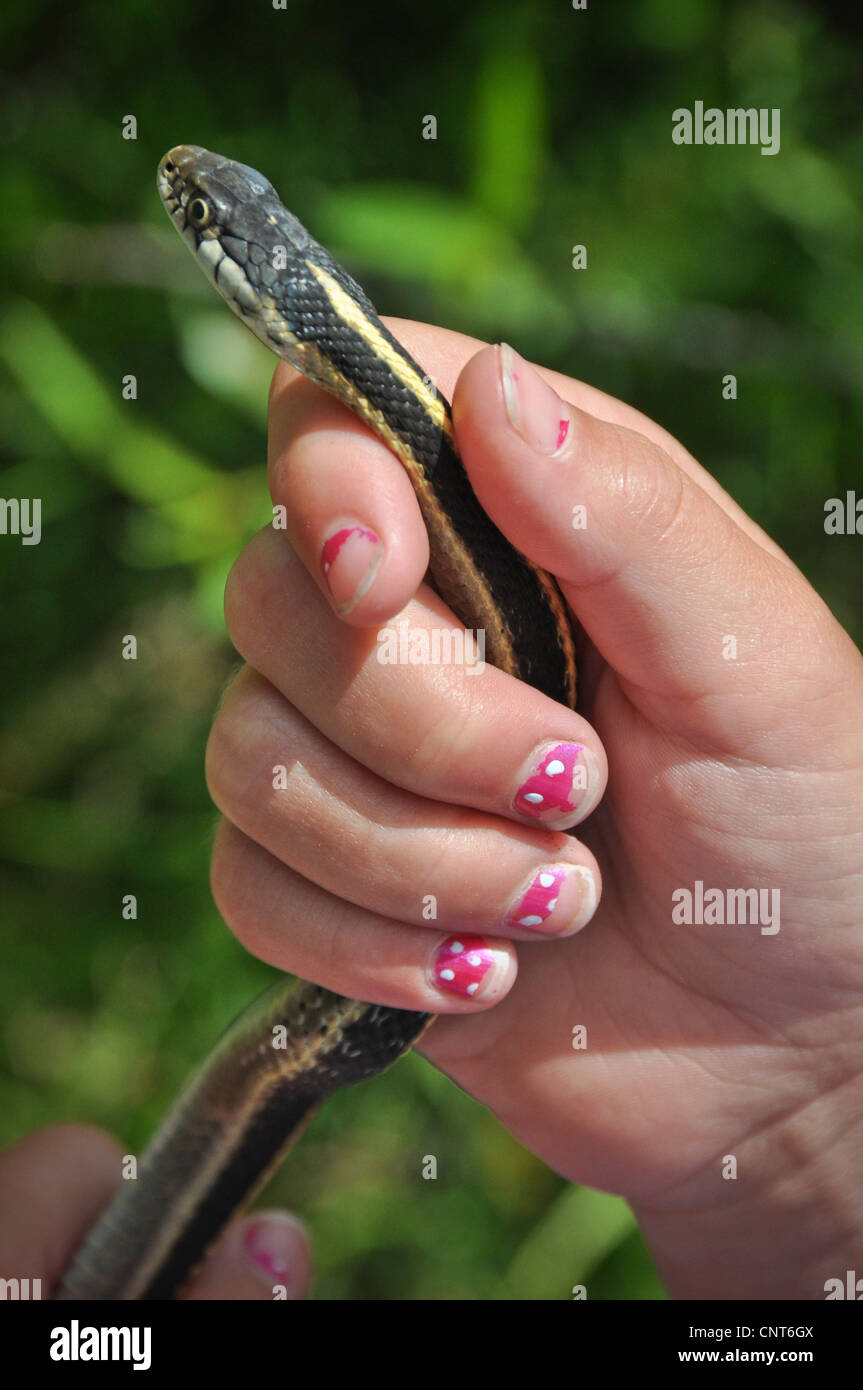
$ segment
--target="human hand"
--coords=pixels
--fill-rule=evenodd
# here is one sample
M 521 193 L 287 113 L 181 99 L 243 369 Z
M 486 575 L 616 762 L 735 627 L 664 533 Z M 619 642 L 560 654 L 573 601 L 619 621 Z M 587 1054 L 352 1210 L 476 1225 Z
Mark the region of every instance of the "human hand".
M 340 406 L 281 366 L 272 392 L 271 483 L 292 547 L 270 527 L 245 550 L 228 583 L 227 612 L 232 639 L 249 664 L 231 687 L 214 727 L 207 761 L 211 792 L 224 814 L 213 861 L 213 893 L 226 920 L 254 954 L 345 994 L 443 1014 L 419 1048 L 496 1113 L 518 1138 L 573 1180 L 624 1193 L 633 1204 L 671 1287 L 690 1295 L 815 1297 L 863 1222 L 843 1170 L 863 1152 L 860 1124 L 863 947 L 857 927 L 861 846 L 863 664 L 858 652 L 799 571 L 668 434 L 630 408 L 580 383 L 515 362 L 523 437 L 507 417 L 499 351 L 421 325 L 394 323 L 393 330 L 453 400 L 457 439 L 479 501 L 516 546 L 556 576 L 582 627 L 579 716 L 490 668 L 478 677 L 457 666 L 383 665 L 377 658 L 376 626 L 406 616 L 412 629 L 446 624 L 446 609 L 420 582 L 428 559 L 425 535 L 409 482 L 395 458 Z M 575 811 L 535 818 L 516 793 L 534 763 L 570 743 L 588 780 Z M 684 925 L 674 920 L 678 896 L 698 884 L 722 891 L 767 889 L 765 916 L 750 925 Z M 555 909 L 530 929 L 522 926 L 524 889 L 565 864 Z M 477 965 L 444 980 L 440 943 L 465 935 Z M 612 781 L 578 841 L 547 827 L 577 824 L 603 796 L 607 755 Z M 599 892 L 598 859 L 607 880 L 596 922 L 582 934 Z M 723 1156 L 736 1158 L 738 1179 L 722 1180 Z M 273 792 L 273 767 L 289 768 L 285 789 Z M 429 894 L 438 902 L 436 922 L 422 915 Z M 573 1048 L 573 1030 L 584 1026 L 586 1049 Z M 573 529 L 573 508 L 584 508 L 585 529 Z

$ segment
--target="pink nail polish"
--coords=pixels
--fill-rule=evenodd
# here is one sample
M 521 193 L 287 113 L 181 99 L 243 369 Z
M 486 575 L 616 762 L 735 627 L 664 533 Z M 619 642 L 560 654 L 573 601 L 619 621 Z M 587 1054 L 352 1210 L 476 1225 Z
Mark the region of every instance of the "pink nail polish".
M 368 591 L 378 571 L 382 554 L 382 547 L 378 536 L 367 527 L 358 523 L 341 525 L 325 542 L 321 554 L 321 569 L 340 615 L 348 613 Z
M 563 866 L 552 866 L 537 873 L 527 891 L 507 918 L 509 924 L 530 929 L 539 929 L 558 905 L 558 899 L 567 873 Z
M 246 1251 L 249 1257 L 256 1265 L 277 1282 L 286 1283 L 289 1270 L 289 1266 L 286 1260 L 273 1252 L 269 1247 L 264 1237 L 266 1233 L 265 1228 L 260 1225 L 253 1225 L 247 1229 L 244 1240 Z
M 501 343 L 498 350 L 499 369 L 505 410 L 511 425 L 526 443 L 538 453 L 551 456 L 561 449 L 569 434 L 570 420 L 563 401 L 535 368 L 528 363 L 507 344 Z
M 514 807 L 522 813 L 547 824 L 566 824 L 582 804 L 589 789 L 588 762 L 584 746 L 571 743 L 561 743 L 548 748 L 541 756 L 537 768 L 520 787 L 514 799 Z
M 289 1291 L 294 1285 L 298 1291 L 304 1280 L 304 1272 L 307 1262 L 307 1251 L 305 1241 L 298 1225 L 287 1216 L 280 1214 L 270 1214 L 264 1219 L 251 1222 L 243 1234 L 243 1246 L 249 1262 L 267 1283 L 282 1285 Z M 296 1291 L 293 1296 L 300 1296 Z
M 483 937 L 472 935 L 451 936 L 438 947 L 433 964 L 433 974 L 435 982 L 440 989 L 465 997 L 472 997 L 476 995 L 484 978 L 495 963 L 495 955 Z
M 558 863 L 545 866 L 534 876 L 525 892 L 506 918 L 506 925 L 551 936 L 557 934 L 569 934 L 581 929 L 593 916 L 598 900 L 597 882 L 591 870 L 586 866 L 567 863 Z

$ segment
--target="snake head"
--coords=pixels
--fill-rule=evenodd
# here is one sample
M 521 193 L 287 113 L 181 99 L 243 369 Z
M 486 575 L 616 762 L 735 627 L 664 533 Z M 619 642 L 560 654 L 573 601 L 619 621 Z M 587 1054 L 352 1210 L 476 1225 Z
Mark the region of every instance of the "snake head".
M 169 151 L 159 163 L 157 186 L 168 215 L 212 284 L 231 308 L 269 348 L 358 410 L 351 384 L 334 360 L 334 344 L 326 351 L 319 338 L 350 335 L 352 316 L 365 328 L 373 322 L 377 331 L 384 332 L 365 293 L 281 202 L 274 188 L 257 170 L 196 146 L 183 144 Z
M 165 207 L 181 234 L 192 246 L 191 233 L 197 238 L 212 238 L 229 235 L 246 238 L 268 225 L 268 217 L 284 211 L 274 188 L 257 170 L 194 145 L 180 145 L 169 151 L 160 162 L 157 175 L 157 185 Z
M 276 312 L 272 291 L 282 269 L 289 261 L 302 258 L 315 243 L 301 223 L 283 206 L 273 186 L 257 170 L 194 145 L 180 145 L 169 151 L 158 164 L 157 187 L 169 217 L 207 276 L 232 309 L 260 335 Z

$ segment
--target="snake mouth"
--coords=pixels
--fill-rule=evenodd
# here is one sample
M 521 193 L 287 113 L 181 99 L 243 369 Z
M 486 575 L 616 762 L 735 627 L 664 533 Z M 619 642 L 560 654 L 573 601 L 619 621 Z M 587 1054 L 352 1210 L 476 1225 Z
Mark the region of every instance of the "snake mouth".
M 190 145 L 179 145 L 168 151 L 160 161 L 157 171 L 157 188 L 166 210 L 182 232 L 186 224 L 185 209 L 192 198 L 200 191 L 200 172 L 217 166 L 221 160 L 201 147 Z
M 177 221 L 177 214 L 188 200 L 188 172 L 196 157 L 205 152 L 194 146 L 182 145 L 173 148 L 165 154 L 159 164 L 157 172 L 157 189 L 169 215 Z
M 190 145 L 178 145 L 167 152 L 160 162 L 159 169 L 170 181 L 179 176 L 184 181 L 188 178 L 190 169 L 200 169 L 209 165 L 217 165 L 221 160 L 201 147 Z

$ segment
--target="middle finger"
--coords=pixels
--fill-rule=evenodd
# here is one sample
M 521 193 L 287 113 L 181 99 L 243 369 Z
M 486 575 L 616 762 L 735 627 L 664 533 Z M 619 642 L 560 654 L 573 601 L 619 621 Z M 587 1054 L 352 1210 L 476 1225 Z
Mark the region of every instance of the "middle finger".
M 424 797 L 483 810 L 527 824 L 562 830 L 581 822 L 600 798 L 606 782 L 606 759 L 598 736 L 582 717 L 508 675 L 472 658 L 470 650 L 459 645 L 463 631 L 442 602 L 426 587 L 390 626 L 377 630 L 348 628 L 335 616 L 283 537 L 268 527 L 248 545 L 230 573 L 226 595 L 226 618 L 234 645 L 308 720 L 347 754 L 389 782 Z

